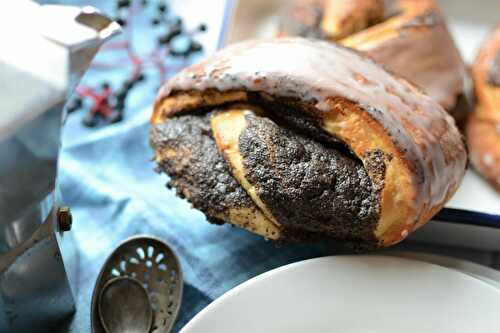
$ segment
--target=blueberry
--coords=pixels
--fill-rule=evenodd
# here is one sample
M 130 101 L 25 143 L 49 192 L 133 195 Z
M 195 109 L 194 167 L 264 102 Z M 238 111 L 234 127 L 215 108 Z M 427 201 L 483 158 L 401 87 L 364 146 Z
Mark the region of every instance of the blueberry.
M 115 20 L 118 24 L 122 26 L 126 26 L 127 22 L 125 19 L 121 18 L 116 18 Z
M 126 99 L 128 92 L 128 90 L 123 88 L 117 91 L 115 96 L 117 104 L 124 101 Z
M 173 56 L 174 57 L 181 57 L 185 56 L 186 52 L 187 51 L 180 51 L 173 49 L 169 49 L 169 55 Z
M 82 122 L 84 126 L 89 127 L 93 127 L 97 126 L 98 122 L 98 120 L 97 116 L 90 112 L 83 118 Z
M 130 0 L 118 0 L 117 3 L 117 7 L 120 8 L 126 8 L 130 6 L 131 2 Z
M 122 121 L 123 119 L 123 114 L 122 110 L 116 110 L 110 117 L 109 119 L 110 123 L 117 123 Z
M 75 97 L 69 102 L 66 108 L 69 114 L 79 109 L 83 106 L 83 100 L 79 97 Z
M 189 52 L 190 50 L 190 53 L 193 53 L 201 51 L 203 48 L 203 46 L 199 43 L 195 41 L 191 41 Z
M 198 27 L 198 31 L 203 32 L 207 31 L 207 25 L 204 23 L 200 24 Z
M 168 8 L 166 4 L 164 3 L 160 3 L 158 6 L 158 11 L 162 13 L 166 12 L 167 10 L 168 12 Z
M 160 45 L 167 44 L 171 42 L 173 38 L 182 34 L 182 32 L 181 28 L 177 27 L 173 27 L 171 31 L 170 31 L 166 34 L 159 37 L 158 42 Z
M 183 25 L 183 21 L 182 18 L 178 17 L 175 17 L 172 22 L 172 27 L 174 28 L 181 29 Z
M 128 91 L 129 90 L 133 87 L 135 82 L 131 80 L 126 80 L 123 85 L 123 86 L 122 90 L 123 89 Z
M 158 38 L 158 44 L 161 45 L 167 44 L 169 41 L 168 35 L 163 35 Z
M 140 73 L 136 78 L 137 83 L 138 82 L 142 82 L 145 78 L 145 77 L 144 73 Z

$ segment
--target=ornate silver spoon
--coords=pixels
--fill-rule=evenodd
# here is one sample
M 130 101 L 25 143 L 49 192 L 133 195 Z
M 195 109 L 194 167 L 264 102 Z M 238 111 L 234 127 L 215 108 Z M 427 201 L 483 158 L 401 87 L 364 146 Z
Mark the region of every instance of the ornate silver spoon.
M 178 260 L 175 254 L 167 244 L 157 238 L 145 236 L 135 236 L 124 241 L 107 259 L 98 277 L 93 294 L 91 314 L 92 333 L 106 333 L 101 323 L 99 315 L 99 296 L 103 288 L 109 280 L 118 277 L 129 277 L 138 281 L 147 292 L 153 312 L 153 318 L 150 333 L 169 333 L 172 328 L 179 311 L 182 297 L 183 285 L 182 271 Z

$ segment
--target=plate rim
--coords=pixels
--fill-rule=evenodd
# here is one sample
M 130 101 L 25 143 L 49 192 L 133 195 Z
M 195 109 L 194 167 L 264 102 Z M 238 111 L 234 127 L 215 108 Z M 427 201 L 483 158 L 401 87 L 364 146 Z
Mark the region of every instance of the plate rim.
M 227 299 L 241 292 L 252 284 L 254 284 L 271 276 L 296 267 L 309 264 L 312 262 L 342 258 L 349 258 L 358 259 L 363 257 L 367 257 L 379 259 L 396 259 L 404 261 L 417 262 L 421 264 L 429 265 L 442 270 L 451 272 L 459 275 L 466 280 L 474 281 L 474 283 L 480 284 L 484 287 L 491 290 L 494 294 L 498 294 L 500 297 L 500 289 L 484 280 L 467 273 L 460 270 L 421 260 L 412 258 L 402 257 L 396 255 L 384 254 L 370 254 L 362 255 L 351 254 L 347 255 L 330 255 L 303 260 L 284 265 L 273 269 L 255 276 L 235 286 L 218 297 L 201 310 L 184 325 L 178 333 L 189 333 L 192 326 L 206 314 L 216 307 Z

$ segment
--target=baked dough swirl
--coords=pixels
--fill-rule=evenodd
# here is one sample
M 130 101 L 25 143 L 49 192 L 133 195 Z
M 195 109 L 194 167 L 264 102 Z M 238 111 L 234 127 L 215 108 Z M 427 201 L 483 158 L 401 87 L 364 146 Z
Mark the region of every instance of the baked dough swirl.
M 466 153 L 462 139 L 453 120 L 440 105 L 405 80 L 395 77 L 371 60 L 351 50 L 328 42 L 298 38 L 280 38 L 239 43 L 220 51 L 211 57 L 182 71 L 162 87 L 156 101 L 152 118 L 151 142 L 159 169 L 170 176 L 170 184 L 213 222 L 228 222 L 272 239 L 299 241 L 320 238 L 331 238 L 378 247 L 394 244 L 425 223 L 438 211 L 457 189 L 465 171 Z
M 394 0 L 390 1 L 376 0 L 294 0 L 291 5 L 285 7 L 280 21 L 279 36 L 294 36 L 311 37 L 334 41 L 362 52 L 381 64 L 387 69 L 419 86 L 430 96 L 440 103 L 459 122 L 465 118 L 469 108 L 464 91 L 464 85 L 467 75 L 464 63 L 447 28 L 445 20 L 439 8 L 433 0 Z

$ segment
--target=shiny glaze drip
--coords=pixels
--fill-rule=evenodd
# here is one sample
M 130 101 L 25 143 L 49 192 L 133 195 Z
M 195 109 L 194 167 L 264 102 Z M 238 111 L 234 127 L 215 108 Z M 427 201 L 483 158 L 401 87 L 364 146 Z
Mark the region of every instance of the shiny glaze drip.
M 377 122 L 381 125 L 404 157 L 415 176 L 413 181 L 417 190 L 415 205 L 416 212 L 445 200 L 449 189 L 454 188 L 461 179 L 465 162 L 465 149 L 453 119 L 445 112 L 443 108 L 406 81 L 395 77 L 374 62 L 349 49 L 331 43 L 298 38 L 283 38 L 281 39 L 257 40 L 240 43 L 227 48 L 204 61 L 181 72 L 162 88 L 159 95 L 160 100 L 178 91 L 215 89 L 221 91 L 241 90 L 265 92 L 271 96 L 297 98 L 305 102 L 313 103 L 319 112 L 332 112 L 328 101 L 336 97 L 342 97 L 356 103 Z

